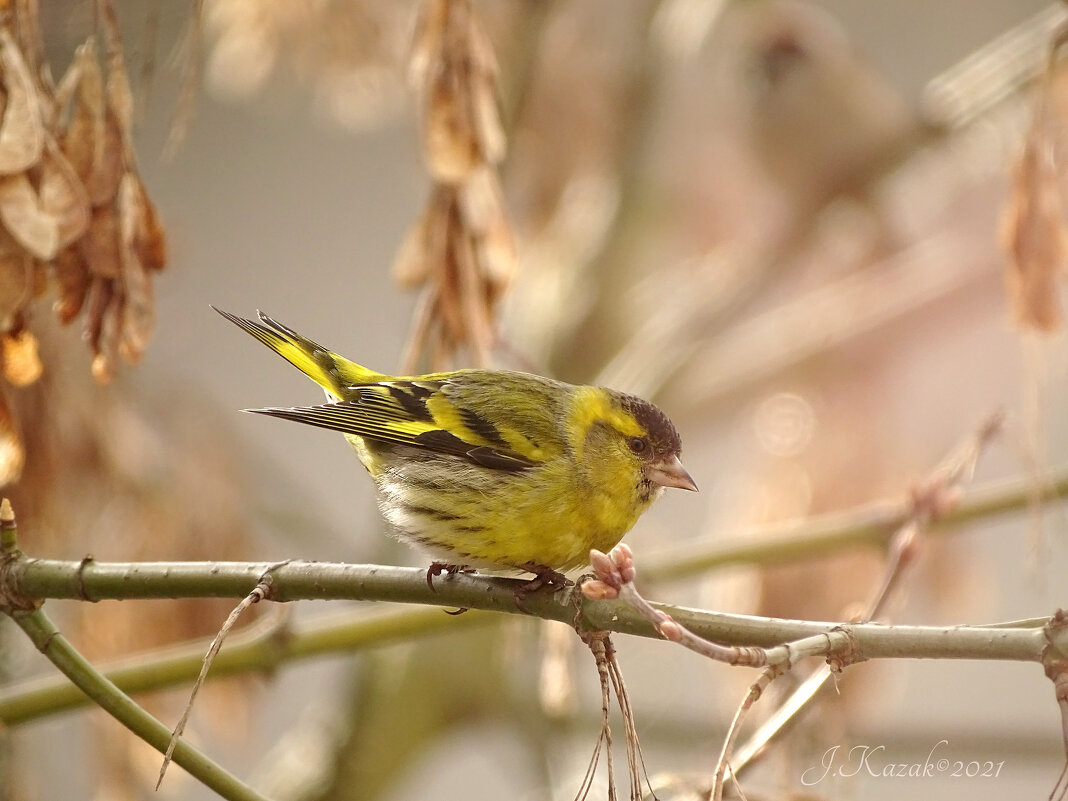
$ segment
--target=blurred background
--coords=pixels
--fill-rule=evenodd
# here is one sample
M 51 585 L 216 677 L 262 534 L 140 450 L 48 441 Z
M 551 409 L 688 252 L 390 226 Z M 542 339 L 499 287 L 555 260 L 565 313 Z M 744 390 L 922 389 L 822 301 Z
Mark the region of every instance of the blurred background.
M 308 559 L 426 565 L 426 558 L 385 538 L 370 482 L 340 436 L 237 412 L 239 408 L 310 403 L 319 397 L 307 380 L 209 310 L 208 303 L 247 317 L 259 309 L 332 349 L 382 371 L 487 362 L 653 397 L 678 425 L 700 494 L 669 493 L 627 536 L 641 567 L 643 556 L 883 499 L 899 499 L 996 408 L 1006 409 L 1005 431 L 981 456 L 974 482 L 1029 475 L 1037 488 L 1068 459 L 1068 360 L 1058 307 L 1065 280 L 1057 172 L 1066 125 L 1056 78 L 1041 78 L 1053 30 L 1068 14 L 1039 0 L 868 3 L 749 0 L 418 2 L 204 0 L 195 26 L 193 4 L 65 1 L 40 7 L 41 57 L 58 83 L 93 34 L 110 101 L 98 121 L 121 157 L 112 193 L 89 191 L 92 211 L 77 231 L 118 230 L 141 266 L 112 275 L 63 225 L 74 250 L 33 251 L 4 205 L 5 387 L 0 460 L 19 519 L 21 547 L 31 556 L 109 560 Z M 600 700 L 592 661 L 566 629 L 514 619 L 207 684 L 186 733 L 199 746 L 274 799 L 573 798 L 597 736 Z M 748 797 L 897 798 L 904 788 L 934 798 L 1043 797 L 1065 761 L 1051 685 L 1035 665 L 898 661 L 854 666 L 744 778 Z M 925 542 L 891 607 L 894 623 L 945 625 L 1045 616 L 1064 603 L 1065 515 L 1057 504 L 985 520 Z M 212 798 L 177 768 L 153 794 L 159 756 L 98 711 L 71 711 L 0 731 L 0 795 L 5 799 Z M 658 642 L 616 637 L 649 772 L 677 799 L 713 769 L 727 723 L 753 676 Z M 733 567 L 642 587 L 649 598 L 723 611 L 822 620 L 849 619 L 881 583 L 883 553 L 859 548 L 784 565 Z M 48 603 L 65 633 L 96 662 L 217 631 L 233 602 Z M 996 779 L 838 777 L 805 788 L 799 778 L 834 746 L 885 745 L 886 762 L 921 762 L 940 740 L 950 760 L 1005 762 Z M 0 621 L 3 681 L 11 683 L 52 670 L 6 619 Z M 138 697 L 168 724 L 178 719 L 189 685 Z M 32 332 L 44 371 L 27 382 L 13 373 L 21 332 Z M 120 46 L 135 105 L 127 125 L 111 81 Z M 80 176 L 88 175 L 72 153 L 78 110 L 59 139 Z M 14 102 L 12 44 L 3 42 L 8 110 Z M 153 215 L 138 193 L 138 174 L 166 235 L 166 269 Z M 288 610 L 298 620 L 335 609 L 310 602 Z M 435 251 L 443 219 L 453 244 Z M 93 93 L 83 78 L 73 108 Z M 31 269 L 38 285 L 11 282 Z

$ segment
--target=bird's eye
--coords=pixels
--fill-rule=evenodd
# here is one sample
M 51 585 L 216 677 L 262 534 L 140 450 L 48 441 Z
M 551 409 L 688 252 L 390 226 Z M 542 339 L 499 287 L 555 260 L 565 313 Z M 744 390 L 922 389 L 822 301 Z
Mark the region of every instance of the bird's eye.
M 636 454 L 641 454 L 647 449 L 648 443 L 646 439 L 641 437 L 629 437 L 627 441 L 628 446 L 631 451 Z

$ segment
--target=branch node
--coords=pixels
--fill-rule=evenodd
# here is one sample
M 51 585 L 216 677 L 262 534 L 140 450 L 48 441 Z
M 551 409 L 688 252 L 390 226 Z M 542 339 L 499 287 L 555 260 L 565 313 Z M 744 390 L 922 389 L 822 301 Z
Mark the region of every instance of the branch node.
M 833 628 L 827 635 L 829 651 L 826 659 L 826 663 L 832 674 L 841 674 L 846 667 L 865 661 L 867 658 L 862 654 L 859 643 L 851 626 L 845 625 L 840 625 Z M 834 639 L 830 635 L 837 632 L 845 635 L 846 639 L 842 645 L 836 646 Z
M 79 599 L 88 602 L 97 602 L 89 594 L 85 580 L 85 572 L 87 567 L 95 561 L 95 557 L 91 554 L 86 554 L 79 562 L 76 575 Z
M 11 552 L 17 552 L 17 528 L 13 509 L 9 499 L 5 497 L 0 502 L 0 552 L 6 555 Z
M 34 612 L 44 604 L 43 599 L 36 599 L 25 596 L 20 589 L 20 566 L 26 562 L 25 558 L 17 546 L 17 529 L 13 509 L 8 499 L 4 497 L 0 503 L 0 612 L 11 615 Z

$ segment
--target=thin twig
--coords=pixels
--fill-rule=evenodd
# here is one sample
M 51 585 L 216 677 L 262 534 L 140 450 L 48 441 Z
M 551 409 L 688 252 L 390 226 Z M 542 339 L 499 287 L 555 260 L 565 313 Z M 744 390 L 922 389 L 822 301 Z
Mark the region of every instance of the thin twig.
M 713 801 L 721 801 L 724 787 L 724 775 L 729 767 L 732 781 L 737 781 L 736 772 L 731 765 L 731 755 L 744 718 L 748 712 L 763 694 L 771 682 L 783 674 L 784 670 L 779 666 L 774 666 L 765 669 L 757 680 L 748 689 L 746 695 L 733 716 L 718 757 L 713 777 L 713 782 L 710 794 Z
M 999 409 L 989 415 L 923 479 L 914 485 L 910 493 L 911 510 L 908 517 L 892 535 L 882 581 L 870 600 L 861 622 L 868 622 L 881 615 L 894 590 L 901 582 L 908 566 L 914 561 L 919 548 L 919 542 L 934 522 L 948 513 L 959 503 L 964 485 L 971 480 L 980 455 L 1002 428 L 1005 414 Z M 735 771 L 742 771 L 777 736 L 794 720 L 799 713 L 823 688 L 834 672 L 827 663 L 816 668 L 778 707 L 739 750 L 733 763 Z
M 197 695 L 225 639 L 244 611 L 254 604 L 271 596 L 272 579 L 270 574 L 273 569 L 287 563 L 289 559 L 272 565 L 262 576 L 256 586 L 232 611 L 211 643 L 204 657 L 201 670 L 194 684 L 183 712 L 171 735 L 170 741 L 166 750 L 155 788 L 158 792 L 171 760 L 174 750 L 183 733 Z
M 602 711 L 601 726 L 590 761 L 576 797 L 576 801 L 582 801 L 587 797 L 592 785 L 602 749 L 605 749 L 608 774 L 608 797 L 610 801 L 616 801 L 617 796 L 615 784 L 610 719 L 611 694 L 607 653 L 609 640 L 608 632 L 601 631 L 585 632 L 579 631 L 579 635 L 590 649 L 597 669 L 601 694 L 601 705 Z

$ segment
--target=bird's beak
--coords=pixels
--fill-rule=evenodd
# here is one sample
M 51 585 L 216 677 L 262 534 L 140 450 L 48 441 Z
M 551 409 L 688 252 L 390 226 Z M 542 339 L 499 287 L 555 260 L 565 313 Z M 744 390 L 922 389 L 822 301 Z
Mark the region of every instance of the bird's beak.
M 648 464 L 644 467 L 646 476 L 649 480 L 663 487 L 671 487 L 698 492 L 698 487 L 677 456 L 670 456 Z

